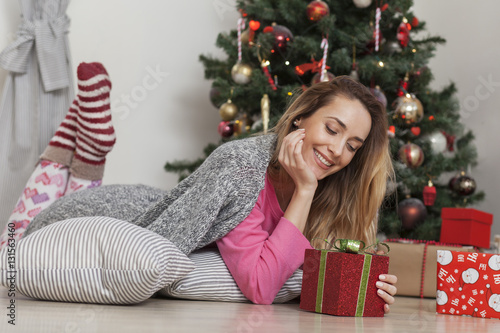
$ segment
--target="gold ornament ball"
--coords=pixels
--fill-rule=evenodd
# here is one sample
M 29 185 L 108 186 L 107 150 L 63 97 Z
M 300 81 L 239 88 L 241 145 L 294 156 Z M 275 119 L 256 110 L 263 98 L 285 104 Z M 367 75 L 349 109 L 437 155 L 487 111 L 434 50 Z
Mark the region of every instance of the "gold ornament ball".
M 399 97 L 395 100 L 395 112 L 394 116 L 398 121 L 400 125 L 409 126 L 413 125 L 421 121 L 424 116 L 424 112 L 423 107 L 420 101 L 412 94 L 408 94 L 403 96 Z
M 225 103 L 220 106 L 219 111 L 222 120 L 227 121 L 233 120 L 236 116 L 238 112 L 238 107 L 233 103 L 229 100 Z
M 400 148 L 398 152 L 399 158 L 404 164 L 410 168 L 415 168 L 421 166 L 424 161 L 424 154 L 422 149 L 418 145 L 411 143 L 409 143 L 404 145 Z
M 239 84 L 243 85 L 248 83 L 251 81 L 252 67 L 246 64 L 241 63 L 237 63 L 232 67 L 231 74 L 233 80 L 238 84 Z

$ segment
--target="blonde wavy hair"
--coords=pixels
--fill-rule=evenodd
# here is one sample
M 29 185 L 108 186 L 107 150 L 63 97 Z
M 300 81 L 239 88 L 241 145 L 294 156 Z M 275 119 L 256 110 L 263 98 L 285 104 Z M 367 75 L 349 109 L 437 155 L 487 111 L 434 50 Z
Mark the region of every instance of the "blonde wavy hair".
M 323 239 L 331 241 L 335 238 L 344 238 L 362 240 L 367 245 L 375 242 L 378 223 L 378 211 L 385 198 L 387 180 L 394 177 L 387 133 L 388 123 L 384 107 L 365 86 L 346 76 L 340 76 L 329 82 L 323 82 L 315 84 L 293 99 L 285 112 L 274 128 L 269 131 L 277 134 L 277 145 L 272 157 L 268 171 L 271 178 L 279 184 L 290 180 L 288 175 L 278 162 L 279 151 L 285 136 L 295 129 L 293 121 L 300 118 L 305 119 L 340 95 L 351 100 L 357 100 L 362 103 L 371 116 L 371 128 L 369 134 L 361 148 L 357 151 L 350 163 L 343 169 L 319 181 L 304 231 L 305 237 L 317 248 L 324 248 L 326 244 Z

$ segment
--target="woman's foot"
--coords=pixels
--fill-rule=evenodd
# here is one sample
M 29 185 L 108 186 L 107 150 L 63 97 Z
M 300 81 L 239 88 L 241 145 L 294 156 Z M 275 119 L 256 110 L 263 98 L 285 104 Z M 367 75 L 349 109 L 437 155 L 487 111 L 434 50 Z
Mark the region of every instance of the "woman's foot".
M 102 179 L 107 154 L 112 150 L 116 140 L 115 132 L 112 123 L 110 105 L 110 97 L 111 83 L 107 72 L 103 65 L 99 63 L 81 63 L 78 68 L 78 86 L 79 90 L 78 99 L 78 110 L 75 154 L 70 168 L 70 172 L 74 177 L 93 181 Z
M 78 101 L 76 98 L 71 105 L 67 114 L 59 126 L 53 137 L 40 157 L 41 160 L 46 160 L 58 163 L 68 167 L 70 166 L 76 146 L 76 135 L 78 111 Z

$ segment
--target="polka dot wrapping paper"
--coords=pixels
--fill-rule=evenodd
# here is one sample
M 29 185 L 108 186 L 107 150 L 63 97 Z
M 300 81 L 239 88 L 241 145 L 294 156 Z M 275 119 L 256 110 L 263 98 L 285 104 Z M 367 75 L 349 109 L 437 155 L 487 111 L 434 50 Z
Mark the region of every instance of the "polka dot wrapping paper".
M 306 249 L 303 270 L 302 290 L 300 301 L 300 308 L 304 310 L 339 316 L 370 317 L 384 317 L 384 301 L 377 294 L 376 283 L 380 274 L 388 274 L 389 258 L 385 255 L 357 254 L 323 250 Z
M 439 250 L 437 258 L 437 279 L 436 312 L 439 314 L 446 314 L 477 317 L 484 318 L 500 318 L 500 255 L 496 254 L 463 252 L 457 251 L 443 251 Z

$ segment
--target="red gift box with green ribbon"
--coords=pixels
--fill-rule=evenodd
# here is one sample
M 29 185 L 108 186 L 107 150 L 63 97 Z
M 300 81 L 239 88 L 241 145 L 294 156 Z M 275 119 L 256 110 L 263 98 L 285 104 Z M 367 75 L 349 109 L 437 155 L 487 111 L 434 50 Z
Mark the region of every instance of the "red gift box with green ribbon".
M 337 239 L 333 246 L 338 250 L 324 250 L 306 249 L 305 254 L 302 288 L 300 300 L 300 308 L 304 310 L 339 316 L 372 317 L 384 317 L 384 301 L 377 293 L 376 283 L 379 279 L 379 275 L 388 273 L 389 257 L 385 255 L 376 255 L 367 252 L 363 242 Z M 341 246 L 335 246 L 339 242 Z

